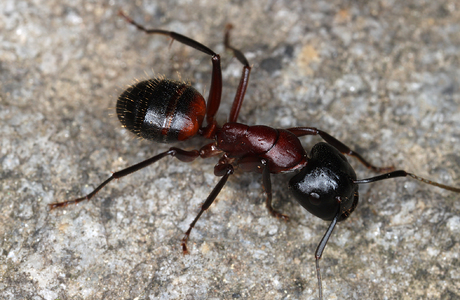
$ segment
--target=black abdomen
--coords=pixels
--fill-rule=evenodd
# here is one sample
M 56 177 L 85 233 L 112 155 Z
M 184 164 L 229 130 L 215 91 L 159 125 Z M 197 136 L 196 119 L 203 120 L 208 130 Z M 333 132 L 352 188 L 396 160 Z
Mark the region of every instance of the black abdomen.
M 191 86 L 185 83 L 166 79 L 157 78 L 140 82 L 131 86 L 119 96 L 116 109 L 118 117 L 123 126 L 135 134 L 140 137 L 158 142 L 166 143 L 185 140 L 197 134 L 202 124 L 206 110 L 206 104 L 203 96 Z

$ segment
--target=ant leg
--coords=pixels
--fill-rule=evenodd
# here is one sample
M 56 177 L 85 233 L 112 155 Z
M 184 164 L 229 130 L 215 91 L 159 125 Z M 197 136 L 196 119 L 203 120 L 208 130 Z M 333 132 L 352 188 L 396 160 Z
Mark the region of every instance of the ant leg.
M 286 221 L 290 219 L 288 216 L 277 211 L 272 207 L 272 196 L 271 185 L 270 172 L 268 164 L 268 160 L 262 159 L 260 161 L 262 165 L 262 172 L 263 186 L 267 197 L 266 200 L 266 206 L 271 215 L 277 218 L 280 218 Z
M 336 225 L 341 214 L 341 210 L 340 207 L 338 211 L 336 214 L 330 224 L 326 232 L 323 236 L 315 251 L 316 269 L 318 283 L 319 299 L 321 300 L 323 299 L 322 294 L 322 282 L 320 269 L 319 264 L 319 260 L 321 259 L 322 255 L 322 254 L 331 235 Z
M 255 157 L 248 156 L 239 160 L 238 163 L 239 166 L 243 172 L 255 172 L 262 173 L 263 188 L 266 194 L 266 206 L 270 214 L 276 218 L 280 218 L 286 221 L 289 220 L 289 217 L 275 210 L 272 206 L 272 193 L 271 184 L 269 163 L 266 159 Z
M 200 156 L 199 151 L 197 150 L 187 151 L 180 149 L 172 147 L 167 151 L 159 154 L 151 158 L 117 172 L 113 173 L 112 176 L 103 182 L 90 193 L 83 197 L 63 202 L 58 202 L 49 204 L 50 209 L 54 209 L 58 207 L 63 207 L 67 206 L 71 204 L 76 204 L 85 200 L 89 200 L 100 190 L 110 182 L 114 179 L 120 178 L 135 172 L 152 164 L 165 157 L 169 155 L 175 157 L 181 161 L 186 162 L 190 162 Z
M 319 135 L 325 141 L 334 147 L 342 153 L 356 158 L 364 165 L 368 168 L 376 172 L 383 173 L 390 172 L 394 170 L 394 166 L 386 167 L 379 167 L 375 166 L 368 162 L 359 154 L 350 149 L 350 148 L 332 136 L 325 132 L 316 128 L 312 127 L 297 127 L 293 128 L 286 129 L 299 137 L 309 135 Z
M 230 24 L 227 24 L 224 39 L 224 44 L 226 48 L 232 51 L 234 56 L 243 64 L 243 69 L 241 77 L 233 103 L 229 117 L 228 122 L 236 122 L 242 105 L 247 88 L 249 81 L 249 77 L 251 68 L 246 58 L 243 53 L 239 50 L 230 45 L 230 30 L 234 27 Z
M 204 45 L 190 38 L 175 32 L 158 29 L 148 29 L 134 21 L 120 10 L 118 14 L 122 17 L 129 23 L 135 26 L 139 30 L 144 32 L 147 34 L 156 34 L 165 35 L 181 43 L 191 47 L 204 53 L 212 56 L 212 76 L 207 105 L 206 116 L 207 125 L 202 134 L 206 138 L 211 138 L 217 128 L 217 123 L 215 120 L 215 116 L 220 106 L 222 91 L 222 76 L 220 56 L 212 50 Z
M 233 174 L 234 170 L 233 166 L 230 164 L 220 164 L 215 166 L 214 172 L 216 176 L 223 176 L 219 181 L 207 198 L 203 205 L 201 207 L 200 211 L 190 225 L 184 236 L 181 241 L 182 250 L 185 255 L 189 253 L 187 246 L 187 242 L 191 232 L 199 218 L 200 218 L 204 211 L 206 211 L 214 201 L 224 186 L 228 179 L 231 174 Z

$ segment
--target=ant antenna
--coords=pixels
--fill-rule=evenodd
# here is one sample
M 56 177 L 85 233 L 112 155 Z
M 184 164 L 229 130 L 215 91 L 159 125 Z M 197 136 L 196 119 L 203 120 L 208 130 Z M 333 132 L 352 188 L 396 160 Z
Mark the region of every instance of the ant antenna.
M 352 180 L 353 184 L 362 184 L 375 182 L 392 178 L 403 177 L 410 177 L 421 182 L 434 186 L 457 193 L 460 193 L 460 188 L 457 188 L 429 180 L 403 170 L 398 170 L 376 176 L 364 179 L 356 180 Z M 342 213 L 340 206 L 338 211 L 333 218 L 326 232 L 320 242 L 317 248 L 315 253 L 316 265 L 316 271 L 318 283 L 319 299 L 321 300 L 323 299 L 322 286 L 322 281 L 319 263 L 321 257 L 330 236 L 331 236 L 334 229 Z M 337 197 L 338 202 L 342 202 L 344 200 L 339 197 Z
M 374 182 L 387 179 L 401 177 L 410 177 L 424 183 L 441 188 L 447 190 L 457 193 L 460 193 L 460 188 L 457 188 L 432 181 L 421 177 L 411 173 L 409 173 L 403 170 L 398 170 L 391 172 L 373 177 L 359 180 L 353 180 L 353 183 L 357 184 L 361 184 Z

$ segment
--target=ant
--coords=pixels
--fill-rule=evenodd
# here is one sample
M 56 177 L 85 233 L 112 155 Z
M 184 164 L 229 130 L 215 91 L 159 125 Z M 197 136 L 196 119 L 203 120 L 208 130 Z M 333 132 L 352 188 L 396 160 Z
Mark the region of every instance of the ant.
M 253 126 L 237 123 L 239 113 L 249 81 L 251 67 L 243 53 L 230 44 L 231 25 L 227 25 L 224 37 L 225 48 L 231 51 L 243 67 L 242 73 L 227 123 L 219 125 L 215 119 L 221 101 L 222 87 L 222 77 L 220 56 L 208 47 L 190 38 L 174 32 L 158 29 L 148 29 L 137 23 L 120 10 L 119 15 L 138 29 L 148 34 L 165 35 L 212 57 L 212 78 L 207 103 L 202 95 L 189 84 L 160 77 L 139 82 L 131 86 L 119 96 L 116 107 L 118 118 L 123 126 L 139 137 L 161 143 L 180 142 L 199 135 L 213 141 L 196 150 L 187 151 L 175 147 L 146 160 L 114 173 L 86 196 L 72 200 L 49 204 L 50 210 L 92 199 L 95 194 L 114 179 L 123 177 L 146 167 L 168 156 L 172 156 L 184 162 L 190 162 L 198 158 L 220 157 L 214 168 L 214 175 L 221 177 L 203 204 L 198 214 L 192 222 L 181 241 L 181 247 L 184 254 L 188 253 L 187 242 L 192 230 L 204 211 L 208 209 L 237 167 L 244 172 L 256 172 L 261 174 L 266 197 L 266 207 L 272 216 L 286 220 L 290 218 L 272 208 L 271 174 L 275 174 L 294 171 L 298 172 L 289 180 L 289 188 L 300 205 L 316 216 L 330 223 L 316 249 L 315 254 L 319 299 L 323 299 L 321 275 L 319 261 L 337 223 L 346 220 L 358 205 L 358 185 L 399 177 L 410 177 L 421 182 L 460 194 L 460 189 L 428 180 L 403 170 L 394 170 L 394 167 L 377 167 L 366 161 L 363 157 L 335 138 L 322 130 L 312 127 L 299 127 L 284 129 L 277 129 L 266 126 Z M 344 154 L 355 157 L 365 166 L 373 171 L 384 174 L 373 177 L 359 180 Z M 325 141 L 315 144 L 308 155 L 298 138 L 307 135 L 317 135 Z M 206 118 L 206 126 L 202 125 Z

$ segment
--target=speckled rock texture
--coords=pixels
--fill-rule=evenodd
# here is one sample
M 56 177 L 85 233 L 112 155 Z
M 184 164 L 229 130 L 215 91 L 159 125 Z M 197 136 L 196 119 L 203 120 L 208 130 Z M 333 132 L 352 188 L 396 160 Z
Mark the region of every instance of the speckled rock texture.
M 286 223 L 268 214 L 260 174 L 235 173 L 214 203 L 202 217 L 190 236 L 190 255 L 182 255 L 180 240 L 218 179 L 213 174 L 214 158 L 186 164 L 169 157 L 139 172 L 109 184 L 90 202 L 50 211 L 47 204 L 85 195 L 114 172 L 166 150 L 169 146 L 136 139 L 120 126 L 114 111 L 117 96 L 133 81 L 158 76 L 189 81 L 206 96 L 210 87 L 211 58 L 162 36 L 147 36 L 117 16 L 119 8 L 148 27 L 168 29 L 190 36 L 221 53 L 224 79 L 223 102 L 217 117 L 222 124 L 227 119 L 242 67 L 222 45 L 225 24 L 233 23 L 232 43 L 244 52 L 254 68 L 239 122 L 277 127 L 314 126 L 329 132 L 376 165 L 391 165 L 446 184 L 460 186 L 460 5 L 458 1 L 311 1 L 307 0 L 249 1 L 44 1 L 2 0 L 0 11 L 0 299 L 88 299 L 317 299 L 318 295 L 313 252 L 329 224 L 307 213 L 292 197 L 286 185 L 292 174 L 272 175 L 275 207 L 292 218 Z M 350 218 L 337 226 L 321 261 L 325 299 L 460 299 L 460 195 L 402 178 L 360 187 L 360 204 Z M 354 159 L 350 159 L 360 179 L 375 175 Z M 207 142 L 199 138 L 175 146 L 194 150 Z M 301 138 L 307 150 L 321 139 Z

